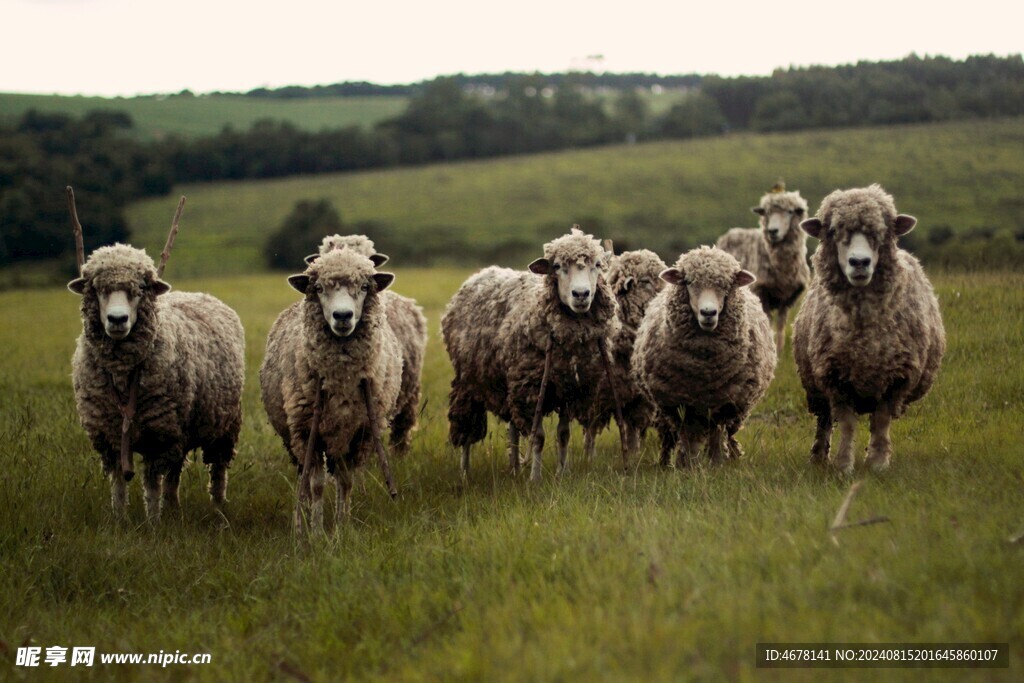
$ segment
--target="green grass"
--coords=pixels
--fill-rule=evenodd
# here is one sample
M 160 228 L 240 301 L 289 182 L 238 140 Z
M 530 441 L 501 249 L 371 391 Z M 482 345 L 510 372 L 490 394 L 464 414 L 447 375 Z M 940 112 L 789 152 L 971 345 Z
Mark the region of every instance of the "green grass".
M 190 137 L 216 135 L 226 124 L 242 131 L 259 119 L 287 120 L 303 130 L 316 131 L 356 125 L 368 127 L 383 119 L 393 117 L 403 112 L 408 98 L 401 96 L 346 97 L 294 99 L 275 99 L 226 95 L 114 98 L 0 93 L 0 119 L 14 120 L 31 108 L 46 112 L 79 116 L 96 109 L 125 111 L 132 117 L 137 134 L 144 139 L 156 139 L 172 134 Z
M 261 249 L 266 236 L 277 227 L 299 199 L 329 198 L 348 222 L 377 221 L 385 224 L 389 239 L 377 241 L 384 252 L 430 253 L 455 264 L 498 262 L 521 267 L 540 254 L 540 245 L 576 222 L 601 236 L 614 238 L 620 247 L 648 247 L 673 260 L 684 248 L 712 241 L 728 227 L 756 225 L 749 209 L 779 175 L 807 198 L 813 213 L 825 194 L 838 187 L 854 187 L 879 182 L 895 196 L 899 210 L 918 216 L 920 235 L 937 226 L 949 226 L 957 233 L 991 226 L 1014 231 L 1024 226 L 1024 203 L 1019 192 L 1024 182 L 1024 118 L 770 135 L 740 134 L 711 139 L 652 143 L 423 167 L 264 181 L 190 185 L 175 189 L 189 196 L 174 265 L 181 274 L 250 273 L 262 268 Z M 135 244 L 160 250 L 177 200 L 173 196 L 136 203 L 127 212 Z M 79 207 L 87 227 L 89 207 Z
M 231 477 L 226 521 L 216 517 L 204 492 L 206 474 L 193 463 L 182 476 L 182 516 L 150 529 L 143 521 L 138 482 L 130 485 L 132 529 L 117 529 L 110 520 L 108 487 L 75 415 L 68 364 L 80 326 L 75 296 L 57 289 L 0 293 L 0 554 L 0 677 L 34 679 L 42 674 L 12 667 L 18 645 L 93 645 L 101 652 L 210 652 L 211 666 L 175 667 L 160 677 L 212 680 L 285 680 L 298 671 L 316 680 L 367 679 L 406 680 L 847 680 L 839 672 L 793 671 L 773 675 L 753 669 L 754 645 L 760 641 L 1010 641 L 1011 670 L 933 672 L 928 680 L 1020 680 L 1024 661 L 1024 545 L 1006 539 L 1024 530 L 1024 470 L 1020 456 L 1024 392 L 1024 275 L 936 275 L 950 345 L 940 379 L 930 395 L 894 425 L 894 465 L 884 476 L 867 475 L 849 513 L 851 521 L 884 514 L 891 522 L 843 531 L 834 545 L 826 531 L 850 483 L 806 464 L 814 424 L 805 411 L 792 359 L 785 357 L 767 396 L 739 436 L 748 457 L 719 469 L 663 472 L 654 465 L 656 445 L 650 438 L 636 472 L 618 473 L 615 430 L 603 434 L 594 464 L 581 462 L 579 428 L 574 428 L 569 474 L 557 482 L 549 469 L 539 487 L 506 475 L 500 430 L 476 448 L 469 483 L 460 483 L 455 455 L 446 442 L 446 393 L 451 371 L 436 330 L 443 305 L 468 273 L 464 270 L 399 270 L 396 289 L 423 302 L 431 322 L 422 421 L 409 456 L 393 463 L 401 497 L 390 502 L 374 466 L 365 471 L 366 492 L 355 490 L 352 526 L 308 546 L 295 542 L 290 527 L 294 474 L 259 405 L 257 373 L 267 332 L 276 314 L 296 296 L 279 276 L 262 275 L 186 280 L 177 277 L 180 252 L 166 274 L 179 289 L 208 290 L 239 310 L 248 335 L 245 423 Z M 81 675 L 90 679 L 146 679 L 159 676 L 152 667 L 96 666 Z M 870 674 L 881 680 L 920 680 L 921 672 L 890 670 Z

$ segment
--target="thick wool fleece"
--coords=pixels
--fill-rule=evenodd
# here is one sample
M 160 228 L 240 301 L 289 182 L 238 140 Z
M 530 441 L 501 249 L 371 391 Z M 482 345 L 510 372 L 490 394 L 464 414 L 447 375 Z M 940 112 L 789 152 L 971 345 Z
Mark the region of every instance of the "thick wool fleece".
M 733 228 L 719 238 L 715 246 L 732 254 L 742 266 L 756 276 L 756 280 L 750 287 L 751 291 L 759 297 L 766 312 L 789 309 L 809 284 L 811 276 L 807 261 L 806 233 L 798 226 L 807 213 L 807 203 L 798 192 L 769 192 L 762 197 L 759 204 L 764 213 L 760 218 L 760 228 Z M 786 236 L 778 243 L 770 243 L 765 234 L 768 216 L 776 210 L 794 211 Z
M 741 268 L 734 257 L 716 248 L 702 247 L 682 255 L 675 266 L 693 284 L 727 293 L 716 329 L 708 333 L 701 329 L 692 311 L 687 286 L 668 285 L 651 302 L 637 335 L 633 356 L 633 370 L 644 390 L 665 418 L 672 420 L 683 410 L 701 422 L 725 425 L 732 435 L 738 430 L 752 409 L 763 396 L 774 375 L 777 355 L 768 320 L 757 298 L 745 287 L 735 287 L 735 279 Z
M 329 253 L 316 260 L 305 271 L 310 278 L 305 298 L 289 306 L 278 318 L 269 333 L 265 358 L 260 373 L 263 403 L 273 427 L 281 437 L 295 464 L 303 461 L 310 428 L 317 387 L 322 385 L 323 397 L 319 449 L 326 453 L 328 470 L 334 472 L 338 464 L 350 469 L 361 464 L 373 448 L 367 412 L 361 386 L 364 379 L 371 379 L 379 431 L 383 433 L 395 412 L 402 372 L 402 359 L 399 344 L 387 321 L 386 313 L 372 277 L 376 269 L 368 258 L 349 249 Z M 316 282 L 349 284 L 369 282 L 370 290 L 365 299 L 362 316 L 355 330 L 346 338 L 336 337 L 327 326 L 315 289 Z
M 667 284 L 658 275 L 668 267 L 656 254 L 648 250 L 627 251 L 611 259 L 606 280 L 617 301 L 617 309 L 620 326 L 610 345 L 613 362 L 612 366 L 616 392 L 621 404 L 624 420 L 637 436 L 650 425 L 653 419 L 654 408 L 642 391 L 631 369 L 632 359 L 636 335 L 649 304 Z M 614 400 L 606 379 L 602 376 L 597 394 L 587 418 L 587 426 L 592 429 L 602 429 L 608 425 L 615 409 Z
M 814 256 L 815 278 L 794 325 L 794 354 L 811 413 L 829 416 L 829 406 L 851 406 L 859 413 L 873 412 L 882 401 L 890 404 L 892 418 L 902 415 L 908 404 L 926 395 L 936 378 L 945 348 L 945 334 L 937 299 L 918 260 L 898 247 L 893 227 L 897 213 L 892 197 L 876 184 L 866 188 L 833 192 L 824 199 L 817 215 L 822 222 L 821 243 Z M 837 257 L 837 244 L 849 239 L 853 232 L 862 232 L 878 250 L 878 260 L 871 282 L 862 288 L 851 285 L 843 273 Z
M 474 443 L 486 435 L 486 411 L 512 423 L 522 434 L 532 433 L 532 422 L 541 382 L 548 340 L 553 338 L 550 382 L 542 405 L 545 414 L 558 410 L 581 421 L 593 399 L 603 370 L 597 346 L 598 338 L 609 343 L 618 329 L 614 297 L 601 277 L 590 310 L 583 315 L 570 312 L 559 300 L 555 273 L 544 276 L 492 266 L 469 278 L 451 300 L 442 319 L 442 331 L 455 371 L 450 393 L 449 414 L 451 440 L 457 447 Z M 576 230 L 543 246 L 545 257 L 554 263 L 600 262 L 606 254 L 597 240 Z
M 391 444 L 401 452 L 409 447 L 411 432 L 416 428 L 421 390 L 421 377 L 427 339 L 427 322 L 422 309 L 415 300 L 386 290 L 380 294 L 386 310 L 388 321 L 402 348 L 403 365 L 401 388 L 396 413 L 392 423 Z M 368 257 L 378 254 L 374 242 L 365 235 L 344 235 L 334 234 L 324 238 L 318 250 L 321 255 L 336 250 L 347 248 Z
M 244 331 L 235 311 L 208 294 L 173 292 L 157 297 L 148 288 L 157 278 L 154 263 L 142 250 L 119 244 L 94 251 L 82 270 L 86 283 L 81 304 L 83 327 L 72 362 L 73 385 L 79 417 L 95 449 L 101 454 L 105 472 L 117 471 L 120 448 L 122 416 L 110 384 L 127 397 L 130 371 L 139 367 L 138 403 L 130 437 L 133 451 L 142 454 L 145 464 L 163 474 L 180 468 L 188 451 L 202 447 L 205 462 L 227 464 L 232 459 L 242 419 L 241 395 L 244 378 Z M 99 314 L 99 292 L 123 289 L 140 298 L 136 322 L 127 338 L 118 342 L 106 336 Z

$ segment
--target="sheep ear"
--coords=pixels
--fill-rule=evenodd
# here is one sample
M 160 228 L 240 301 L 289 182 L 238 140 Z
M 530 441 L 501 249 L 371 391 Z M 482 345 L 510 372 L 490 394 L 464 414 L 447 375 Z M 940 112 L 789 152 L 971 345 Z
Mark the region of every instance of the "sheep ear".
M 535 274 L 546 275 L 552 271 L 549 260 L 545 258 L 539 258 L 529 264 L 528 269 Z
M 320 257 L 320 253 L 315 253 L 309 255 L 305 257 L 304 261 L 307 265 L 311 264 Z
M 669 268 L 661 272 L 659 276 L 664 281 L 674 285 L 682 285 L 684 282 L 684 275 L 682 271 L 675 267 Z
M 374 273 L 373 278 L 376 283 L 378 292 L 386 290 L 393 282 L 395 278 L 395 275 L 391 273 Z
M 912 231 L 916 225 L 917 219 L 911 215 L 899 214 L 896 218 L 894 224 L 894 232 L 897 237 L 905 235 Z
M 172 288 L 171 285 L 157 278 L 150 286 L 151 292 L 152 290 L 155 296 L 159 296 L 170 292 Z
M 809 235 L 815 238 L 819 238 L 823 227 L 821 220 L 817 218 L 810 218 L 800 222 L 800 227 Z
M 67 285 L 68 290 L 81 296 L 84 292 L 87 281 L 84 277 L 80 277 L 70 281 Z
M 372 262 L 377 269 L 389 261 L 389 256 L 385 254 L 375 253 L 369 257 Z
M 764 216 L 766 212 L 765 209 L 760 206 L 755 206 L 750 209 L 753 213 L 754 213 L 761 216 Z
M 305 274 L 296 274 L 288 277 L 287 279 L 290 286 L 301 293 L 306 294 L 310 280 L 310 276 Z
M 756 279 L 755 275 L 746 270 L 740 270 L 736 275 L 734 280 L 736 287 L 743 287 L 752 284 Z

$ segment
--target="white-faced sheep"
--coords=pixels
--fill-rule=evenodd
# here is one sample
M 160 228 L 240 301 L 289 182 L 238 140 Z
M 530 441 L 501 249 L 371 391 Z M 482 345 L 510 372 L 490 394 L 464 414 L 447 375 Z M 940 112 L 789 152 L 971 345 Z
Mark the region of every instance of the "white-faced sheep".
M 617 302 L 617 312 L 621 327 L 610 343 L 616 393 L 613 397 L 606 378 L 602 378 L 597 394 L 584 424 L 584 452 L 589 458 L 593 455 L 596 435 L 607 426 L 615 413 L 614 397 L 619 399 L 624 423 L 619 429 L 625 430 L 628 448 L 631 453 L 637 450 L 641 436 L 653 420 L 654 407 L 640 389 L 631 368 L 631 362 L 636 335 L 650 301 L 662 290 L 666 283 L 659 276 L 667 267 L 658 255 L 648 250 L 626 251 L 610 258 L 605 279 Z
M 241 396 L 244 377 L 244 330 L 234 310 L 208 294 L 169 292 L 171 287 L 159 278 L 152 259 L 142 250 L 118 244 L 97 249 L 84 265 L 81 276 L 68 284 L 70 290 L 81 295 L 82 332 L 73 359 L 73 380 L 76 403 L 81 422 L 102 459 L 103 468 L 111 483 L 114 514 L 124 516 L 126 509 L 126 481 L 132 474 L 131 454 L 126 448 L 127 461 L 122 461 L 122 424 L 131 422 L 127 437 L 130 450 L 143 455 L 146 511 L 151 521 L 159 517 L 161 506 L 177 506 L 180 473 L 188 451 L 201 447 L 204 461 L 210 466 L 210 495 L 217 505 L 225 501 L 228 467 L 233 457 L 242 419 Z M 135 415 L 124 418 L 134 402 Z
M 781 355 L 785 341 L 785 331 L 789 310 L 809 284 L 811 276 L 807 261 L 806 233 L 800 228 L 800 222 L 806 217 L 807 204 L 798 191 L 786 192 L 783 184 L 779 183 L 761 198 L 759 205 L 750 209 L 759 216 L 760 228 L 732 228 L 718 239 L 717 246 L 735 256 L 742 266 L 757 277 L 750 290 L 760 298 L 764 310 L 770 316 L 774 315 L 776 349 Z
M 722 462 L 722 430 L 728 443 L 728 457 L 738 457 L 742 452 L 735 436 L 753 407 L 761 399 L 773 377 L 777 356 L 769 322 L 759 302 L 747 286 L 755 279 L 733 256 L 717 248 L 702 247 L 683 254 L 674 267 L 663 271 L 662 278 L 670 284 L 651 302 L 637 335 L 633 356 L 633 370 L 646 393 L 659 410 L 658 422 L 662 441 L 662 464 L 667 466 L 674 443 L 677 447 L 676 466 L 687 466 L 705 437 L 710 435 L 709 452 L 712 462 Z
M 315 530 L 323 527 L 324 461 L 337 484 L 336 518 L 340 524 L 349 516 L 353 472 L 376 446 L 387 478 L 391 479 L 379 437 L 394 415 L 401 380 L 402 360 L 399 343 L 389 325 L 380 295 L 393 282 L 393 274 L 377 272 L 370 259 L 347 248 L 316 258 L 302 274 L 289 276 L 289 284 L 305 296 L 281 313 L 269 333 L 265 358 L 260 373 L 262 400 L 272 425 L 282 439 L 300 473 L 295 516 L 296 529 L 301 531 L 309 514 L 309 523 Z
M 601 276 L 608 255 L 597 240 L 574 227 L 570 233 L 544 245 L 544 257 L 532 262 L 529 273 L 491 266 L 468 279 L 451 300 L 442 319 L 442 332 L 455 372 L 451 387 L 449 409 L 451 443 L 462 449 L 462 470 L 468 471 L 470 446 L 485 437 L 488 411 L 509 422 L 510 464 L 518 468 L 518 434 L 533 435 L 531 481 L 540 479 L 544 432 L 539 416 L 556 410 L 559 414 L 558 438 L 560 471 L 564 471 L 570 419 L 582 420 L 593 400 L 598 383 L 606 371 L 607 347 L 618 326 L 613 295 Z
M 387 315 L 388 323 L 401 345 L 403 362 L 401 390 L 395 415 L 391 425 L 390 443 L 396 454 L 402 454 L 408 450 L 413 432 L 417 425 L 421 392 L 421 378 L 427 339 L 427 321 L 422 309 L 415 300 L 388 290 L 380 294 Z M 377 252 L 373 241 L 364 235 L 335 235 L 324 237 L 317 253 L 306 257 L 307 264 L 324 254 L 334 250 L 349 248 L 368 257 L 378 269 L 388 261 L 388 256 Z
M 822 241 L 814 256 L 815 278 L 794 326 L 794 353 L 810 411 L 817 419 L 817 431 L 811 453 L 812 462 L 828 462 L 833 421 L 840 422 L 840 441 L 832 465 L 847 474 L 854 468 L 853 437 L 858 414 L 869 413 L 871 435 L 867 461 L 875 471 L 888 467 L 892 449 L 889 433 L 890 422 L 902 415 L 908 404 L 923 397 L 935 381 L 945 348 L 945 333 L 936 296 L 918 260 L 897 246 L 897 239 L 914 229 L 916 218 L 897 213 L 893 199 L 878 184 L 865 188 L 833 192 L 824 199 L 815 217 L 802 223 L 806 232 Z

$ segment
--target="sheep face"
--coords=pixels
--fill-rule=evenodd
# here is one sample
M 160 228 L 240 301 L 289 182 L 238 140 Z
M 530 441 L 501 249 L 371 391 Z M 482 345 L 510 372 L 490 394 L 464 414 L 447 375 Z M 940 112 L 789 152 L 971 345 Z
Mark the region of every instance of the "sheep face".
M 703 247 L 682 255 L 675 267 L 664 270 L 660 275 L 661 279 L 672 285 L 685 288 L 687 293 L 686 299 L 693 315 L 701 330 L 709 333 L 715 330 L 735 288 L 746 286 L 755 281 L 755 276 L 742 268 L 732 256 L 721 250 Z
M 144 252 L 124 245 L 115 245 L 97 250 L 83 268 L 83 275 L 68 283 L 68 289 L 76 294 L 96 297 L 98 321 L 106 335 L 114 341 L 121 341 L 129 336 L 138 318 L 139 305 L 145 296 L 159 296 L 171 290 L 171 286 L 157 278 L 152 262 Z
M 602 260 L 583 257 L 574 261 L 539 259 L 530 264 L 530 269 L 533 273 L 548 275 L 552 273 L 556 281 L 559 299 L 565 307 L 577 314 L 584 314 L 589 311 L 595 296 L 603 264 Z
M 769 243 L 774 244 L 778 243 L 784 240 L 789 231 L 794 224 L 794 220 L 799 220 L 803 215 L 802 210 L 798 215 L 795 209 L 774 209 L 761 222 L 764 233 Z
M 287 281 L 295 289 L 305 294 L 308 300 L 318 302 L 326 324 L 334 335 L 341 338 L 348 337 L 356 330 L 363 315 L 368 298 L 388 288 L 394 280 L 394 274 L 376 272 L 372 260 L 347 248 L 329 252 L 314 261 L 305 273 L 290 276 Z
M 773 245 L 784 241 L 791 230 L 799 230 L 799 223 L 804 218 L 807 209 L 806 202 L 800 195 L 798 191 L 790 192 L 769 192 L 762 199 L 759 206 L 752 207 L 752 211 L 760 216 L 760 226 L 768 242 Z

